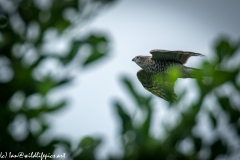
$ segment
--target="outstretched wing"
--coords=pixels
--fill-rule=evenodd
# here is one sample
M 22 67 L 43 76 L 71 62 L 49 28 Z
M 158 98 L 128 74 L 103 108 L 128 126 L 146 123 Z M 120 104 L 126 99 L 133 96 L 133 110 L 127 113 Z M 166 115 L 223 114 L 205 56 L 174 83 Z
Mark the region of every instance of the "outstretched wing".
M 189 58 L 189 57 L 194 56 L 205 56 L 202 54 L 193 52 L 183 51 L 173 51 L 165 50 L 153 49 L 155 50 L 151 50 L 150 52 L 152 55 L 152 59 L 167 60 L 176 61 L 182 64 L 185 64 Z
M 142 84 L 145 89 L 149 91 L 153 94 L 157 96 L 166 100 L 166 101 L 173 102 L 177 100 L 177 96 L 174 91 L 174 82 L 167 81 L 167 79 L 163 76 L 160 74 L 152 74 L 147 72 L 143 70 L 139 70 L 137 73 L 137 76 L 139 80 Z

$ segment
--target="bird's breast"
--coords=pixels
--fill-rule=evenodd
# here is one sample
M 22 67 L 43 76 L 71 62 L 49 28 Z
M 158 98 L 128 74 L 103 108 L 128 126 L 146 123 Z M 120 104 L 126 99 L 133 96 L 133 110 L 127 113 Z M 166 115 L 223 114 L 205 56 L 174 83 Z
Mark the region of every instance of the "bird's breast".
M 149 62 L 145 69 L 147 72 L 154 73 L 160 73 L 164 74 L 167 73 L 170 67 L 178 65 L 176 63 L 171 61 L 156 60 L 152 60 L 150 61 Z

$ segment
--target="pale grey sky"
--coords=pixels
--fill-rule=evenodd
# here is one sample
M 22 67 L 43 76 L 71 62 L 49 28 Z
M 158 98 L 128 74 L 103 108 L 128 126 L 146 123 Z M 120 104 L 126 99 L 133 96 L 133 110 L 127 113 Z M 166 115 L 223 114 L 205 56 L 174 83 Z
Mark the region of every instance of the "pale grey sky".
M 121 0 L 111 8 L 105 11 L 93 20 L 83 31 L 90 31 L 99 30 L 107 33 L 111 40 L 111 52 L 110 56 L 94 64 L 98 67 L 89 67 L 85 70 L 79 72 L 79 76 L 68 86 L 63 87 L 54 92 L 51 96 L 60 97 L 68 96 L 71 100 L 69 107 L 52 117 L 53 129 L 54 135 L 65 135 L 71 137 L 73 141 L 78 141 L 84 136 L 91 135 L 96 136 L 98 135 L 104 138 L 104 146 L 98 153 L 99 157 L 103 157 L 110 152 L 117 152 L 119 147 L 117 145 L 120 138 L 118 135 L 118 120 L 113 110 L 112 101 L 115 97 L 121 100 L 128 106 L 127 110 L 133 113 L 134 109 L 134 105 L 119 79 L 121 75 L 129 75 L 133 79 L 138 90 L 143 94 L 150 95 L 137 80 L 136 73 L 140 68 L 130 60 L 137 55 L 148 55 L 151 49 L 184 50 L 198 52 L 206 55 L 208 60 L 213 58 L 213 47 L 214 41 L 219 35 L 224 34 L 228 35 L 235 39 L 240 37 L 240 23 L 239 19 L 240 11 L 240 1 L 236 0 L 226 1 L 206 1 L 193 1 L 189 0 L 173 1 L 164 1 L 152 0 L 148 1 L 140 0 Z M 161 99 L 155 97 L 154 102 L 156 103 L 154 119 L 152 131 L 154 135 L 161 133 L 159 126 L 161 120 L 167 118 L 173 121 L 177 118 L 172 112 L 167 109 L 167 102 Z M 180 80 L 175 87 L 176 92 L 179 93 L 183 87 L 188 89 L 189 103 L 197 96 L 197 92 L 189 89 L 195 80 Z M 198 67 L 203 58 L 191 58 L 186 66 Z

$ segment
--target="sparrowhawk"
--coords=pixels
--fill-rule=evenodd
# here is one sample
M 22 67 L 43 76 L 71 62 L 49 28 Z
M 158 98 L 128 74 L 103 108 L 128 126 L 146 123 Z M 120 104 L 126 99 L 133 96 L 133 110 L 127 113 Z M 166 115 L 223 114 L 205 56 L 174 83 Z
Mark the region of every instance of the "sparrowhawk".
M 177 78 L 188 78 L 193 78 L 193 70 L 197 70 L 194 68 L 192 68 L 184 66 L 184 65 L 191 56 L 204 56 L 203 54 L 191 52 L 183 51 L 173 51 L 154 49 L 149 52 L 153 55 L 151 56 L 137 56 L 131 60 L 133 61 L 142 68 L 142 69 L 137 72 L 137 76 L 139 80 L 142 84 L 144 88 L 152 93 L 157 96 L 166 100 L 170 102 L 172 102 L 176 101 L 177 97 L 177 96 L 174 91 L 174 84 Z M 176 79 L 175 79 L 171 81 L 169 78 L 169 74 L 171 70 L 171 69 L 176 68 L 180 73 Z

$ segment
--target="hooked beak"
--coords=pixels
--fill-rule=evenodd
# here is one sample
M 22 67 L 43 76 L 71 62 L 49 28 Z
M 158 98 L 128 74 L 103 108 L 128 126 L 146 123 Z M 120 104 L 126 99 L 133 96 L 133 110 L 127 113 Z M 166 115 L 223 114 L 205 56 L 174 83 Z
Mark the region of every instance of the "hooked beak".
M 135 61 L 135 58 L 133 58 L 132 61 Z

